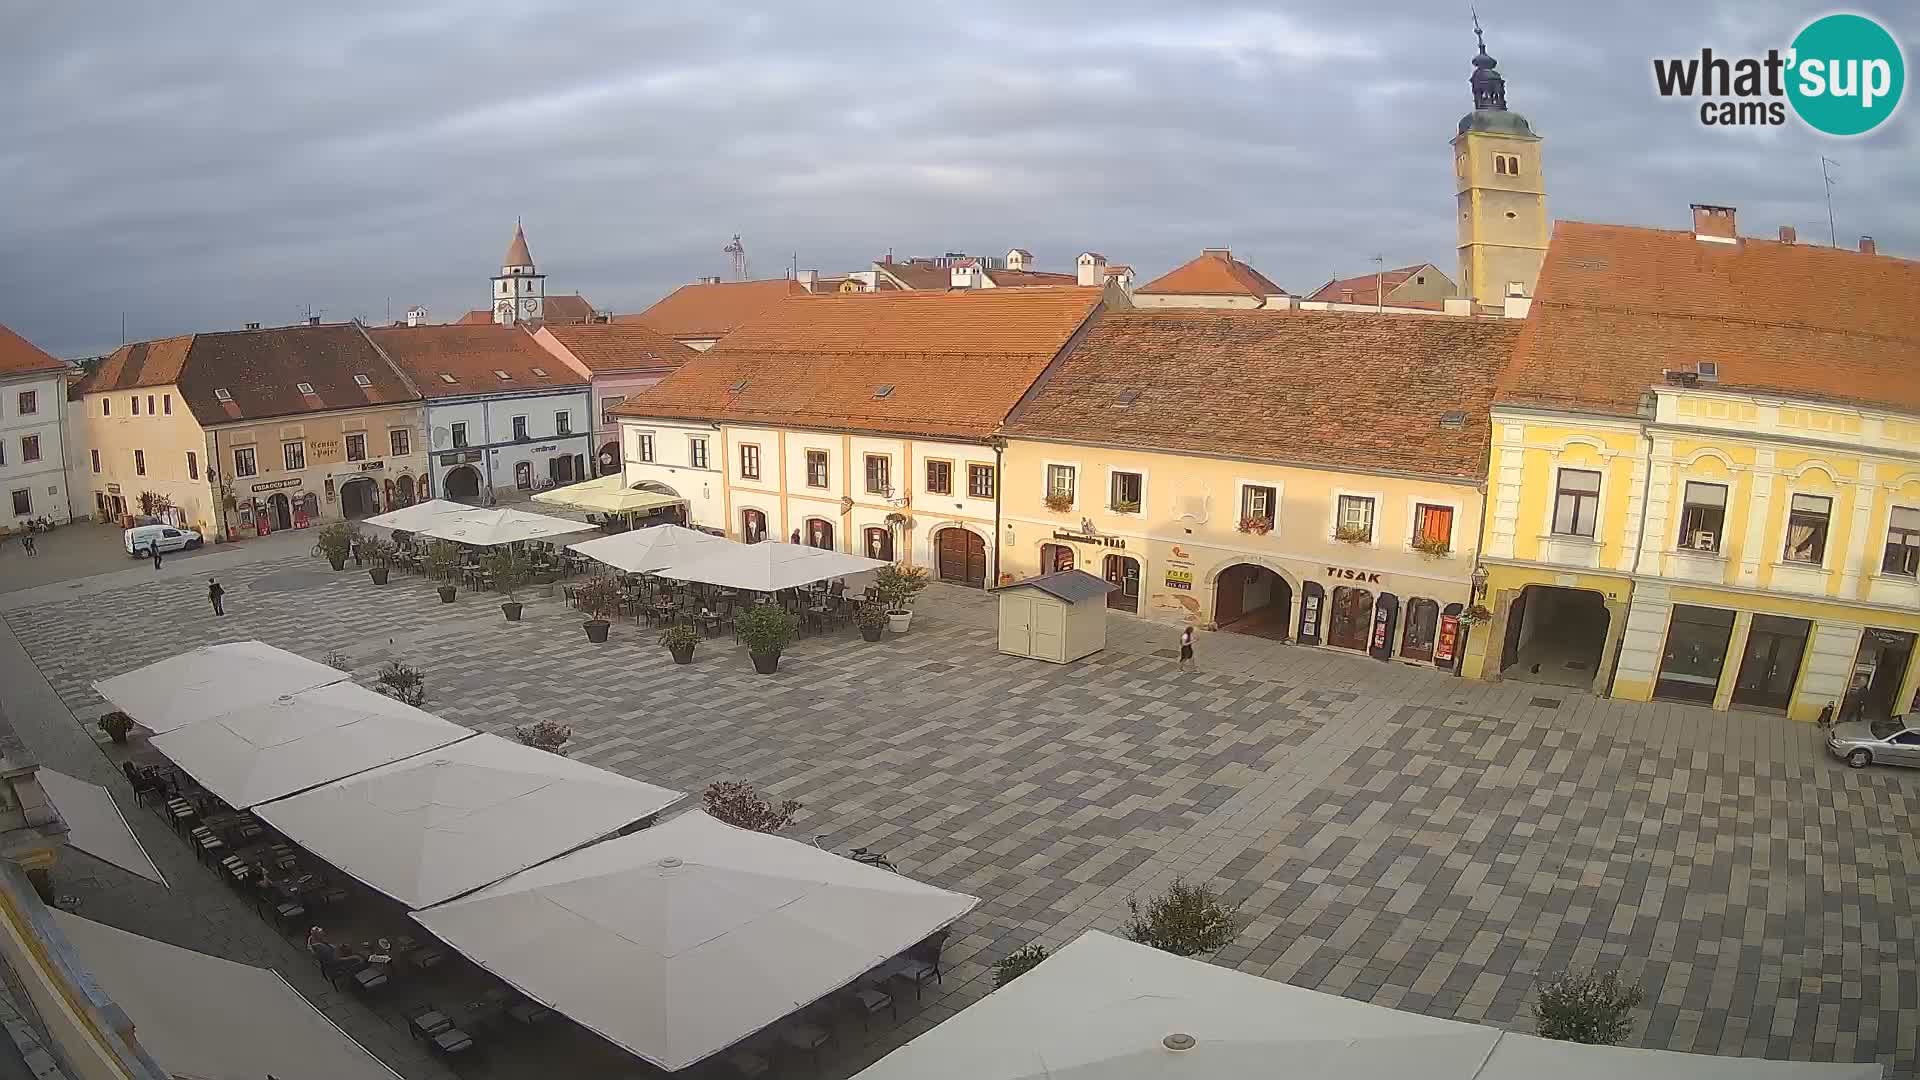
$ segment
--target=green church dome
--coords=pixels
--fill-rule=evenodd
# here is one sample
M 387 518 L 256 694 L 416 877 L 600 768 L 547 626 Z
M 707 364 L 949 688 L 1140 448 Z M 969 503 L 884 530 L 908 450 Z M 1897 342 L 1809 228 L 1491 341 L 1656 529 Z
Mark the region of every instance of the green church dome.
M 1531 138 L 1537 137 L 1524 116 L 1516 112 L 1503 109 L 1477 109 L 1461 118 L 1458 127 L 1459 133 L 1484 132 L 1512 135 Z

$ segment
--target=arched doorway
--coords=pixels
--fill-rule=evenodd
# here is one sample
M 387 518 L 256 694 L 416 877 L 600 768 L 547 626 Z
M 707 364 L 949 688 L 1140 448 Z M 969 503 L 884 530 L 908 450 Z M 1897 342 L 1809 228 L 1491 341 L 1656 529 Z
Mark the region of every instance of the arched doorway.
M 291 529 L 293 524 L 291 503 L 288 497 L 282 493 L 275 493 L 268 498 L 268 510 L 273 530 L 284 530 Z
M 477 504 L 480 497 L 480 474 L 473 466 L 464 464 L 455 467 L 447 473 L 443 484 L 443 488 L 448 499 L 465 503 Z
M 1075 568 L 1076 560 L 1074 551 L 1066 545 L 1049 543 L 1041 545 L 1041 574 L 1071 570 Z
M 1364 651 L 1368 648 L 1374 614 L 1374 595 L 1365 589 L 1338 586 L 1332 593 L 1328 622 L 1328 645 Z
M 1407 601 L 1405 626 L 1400 653 L 1405 658 L 1424 661 L 1434 661 L 1440 613 L 1439 604 L 1432 599 L 1417 597 Z
M 951 526 L 937 531 L 933 537 L 937 577 L 946 582 L 984 588 L 986 581 L 986 556 L 985 541 L 963 527 Z
M 515 462 L 514 469 L 514 480 L 516 488 L 520 490 L 529 490 L 532 486 L 532 464 L 528 461 Z
M 415 501 L 414 486 L 414 479 L 409 475 L 402 475 L 398 480 L 396 486 L 396 508 L 413 505 Z
M 743 541 L 749 544 L 765 541 L 767 533 L 767 517 L 762 511 L 754 509 L 744 509 L 742 513 L 741 530 Z
M 824 550 L 834 550 L 834 531 L 832 523 L 823 518 L 808 518 L 805 523 L 803 539 L 807 545 Z
M 1501 673 L 1506 678 L 1580 688 L 1594 685 L 1610 622 L 1603 595 L 1598 591 L 1535 585 L 1525 587 L 1509 611 L 1501 659 Z
M 869 527 L 864 530 L 864 553 L 866 557 L 890 562 L 894 560 L 892 530 L 882 527 Z
M 370 478 L 363 477 L 349 480 L 339 488 L 339 497 L 343 516 L 348 520 L 360 520 L 380 512 L 378 485 Z
M 1139 602 L 1141 572 L 1139 562 L 1128 555 L 1108 554 L 1103 561 L 1103 576 L 1115 588 L 1107 595 L 1107 606 L 1111 609 L 1137 613 Z
M 1292 589 L 1287 580 L 1270 568 L 1241 562 L 1220 572 L 1215 582 L 1214 621 L 1218 629 L 1281 640 L 1287 639 L 1292 607 Z

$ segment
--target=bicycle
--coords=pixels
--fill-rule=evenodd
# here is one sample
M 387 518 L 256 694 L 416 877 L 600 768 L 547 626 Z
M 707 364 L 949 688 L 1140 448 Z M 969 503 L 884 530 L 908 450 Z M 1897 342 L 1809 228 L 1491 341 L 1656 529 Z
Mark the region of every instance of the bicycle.
M 852 847 L 846 856 L 861 864 L 881 868 L 896 874 L 900 873 L 898 867 L 885 857 L 883 853 L 863 847 Z M 813 838 L 813 845 L 822 850 L 829 851 L 834 850 L 821 842 L 829 838 L 829 834 L 816 834 Z

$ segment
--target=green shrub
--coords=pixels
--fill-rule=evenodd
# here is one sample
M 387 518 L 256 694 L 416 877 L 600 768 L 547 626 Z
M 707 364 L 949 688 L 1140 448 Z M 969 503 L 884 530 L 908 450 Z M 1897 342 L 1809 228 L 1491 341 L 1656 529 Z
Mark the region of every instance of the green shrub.
M 753 606 L 739 613 L 734 620 L 738 634 L 753 655 L 778 654 L 798 633 L 798 621 L 792 614 L 774 604 Z
M 1142 905 L 1136 897 L 1130 897 L 1127 904 L 1131 916 L 1122 930 L 1130 940 L 1181 956 L 1213 952 L 1229 944 L 1238 932 L 1237 919 L 1238 905 L 1222 905 L 1208 886 L 1175 881 L 1166 892 Z
M 316 535 L 313 553 L 336 563 L 344 562 L 360 538 L 358 528 L 350 522 L 334 522 L 321 528 Z
M 776 833 L 792 824 L 802 804 L 791 799 L 776 804 L 760 796 L 753 784 L 742 781 L 725 781 L 712 783 L 703 793 L 704 810 L 712 817 L 740 828 L 769 833 Z
M 1632 1028 L 1632 1012 L 1643 1001 L 1643 991 L 1637 986 L 1622 984 L 1614 973 L 1589 972 L 1563 972 L 1539 984 L 1532 1008 L 1537 1034 L 1543 1037 L 1580 1043 L 1614 1045 L 1627 1038 Z
M 397 661 L 386 664 L 378 678 L 376 690 L 407 705 L 418 707 L 424 705 L 426 698 L 423 673 Z
M 995 989 L 1001 988 L 1048 957 L 1048 951 L 1043 945 L 1031 944 L 1015 951 L 993 965 Z

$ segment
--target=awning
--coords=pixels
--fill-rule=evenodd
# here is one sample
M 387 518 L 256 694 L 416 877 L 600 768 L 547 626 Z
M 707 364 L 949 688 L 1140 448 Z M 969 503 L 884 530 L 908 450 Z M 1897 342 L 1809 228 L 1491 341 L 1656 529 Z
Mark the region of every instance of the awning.
M 234 808 L 246 808 L 471 737 L 475 732 L 348 681 L 239 708 L 154 737 L 150 744 Z
M 667 1071 L 683 1069 L 854 980 L 972 909 L 979 901 L 788 839 L 734 828 L 694 810 L 653 828 L 589 847 L 464 897 L 412 915 L 439 938 L 532 997 Z
M 654 492 L 637 490 L 627 487 L 621 474 L 612 474 L 598 478 L 533 494 L 533 501 L 547 505 L 614 514 L 640 513 L 664 506 L 686 503 L 685 498 Z
M 297 843 L 353 877 L 412 908 L 420 908 L 484 886 L 610 834 L 677 802 L 683 794 L 486 734 L 256 808 L 257 815 Z
M 154 733 L 163 733 L 207 717 L 348 679 L 348 673 L 256 640 L 200 647 L 95 683 L 93 688 L 113 705 Z
M 464 514 L 440 516 L 417 530 L 421 535 L 484 547 L 497 546 L 573 533 L 593 531 L 595 526 L 578 521 L 506 508 L 471 511 Z
M 858 1080 L 1264 1080 L 1278 1075 L 1333 1080 L 1535 1080 L 1549 1076 L 1564 1080 L 1633 1077 L 1639 1080 L 1858 1080 L 1880 1076 L 1878 1065 L 1767 1061 L 1559 1042 L 1368 1004 L 1228 969 L 1089 931 L 1006 985 L 857 1074 Z
M 756 591 L 769 592 L 882 568 L 888 562 L 809 546 L 775 542 L 765 542 L 748 545 L 734 544 L 718 549 L 700 548 L 685 562 L 664 567 L 654 572 L 664 577 Z
M 648 573 L 678 562 L 694 560 L 717 550 L 713 545 L 729 545 L 735 542 L 711 534 L 670 524 L 639 529 L 569 544 L 567 548 L 630 573 Z
M 461 514 L 475 512 L 475 507 L 447 500 L 432 499 L 364 519 L 361 524 L 399 531 L 417 531 L 429 524 L 450 514 Z
M 36 774 L 49 800 L 69 829 L 67 843 L 75 849 L 164 886 L 167 882 L 135 835 L 107 789 L 43 766 Z
M 249 1080 L 272 1076 L 292 1080 L 397 1080 L 397 1075 L 321 1013 L 275 972 L 177 947 L 57 910 L 52 916 L 80 960 L 133 1023 L 140 1043 L 173 1076 Z

